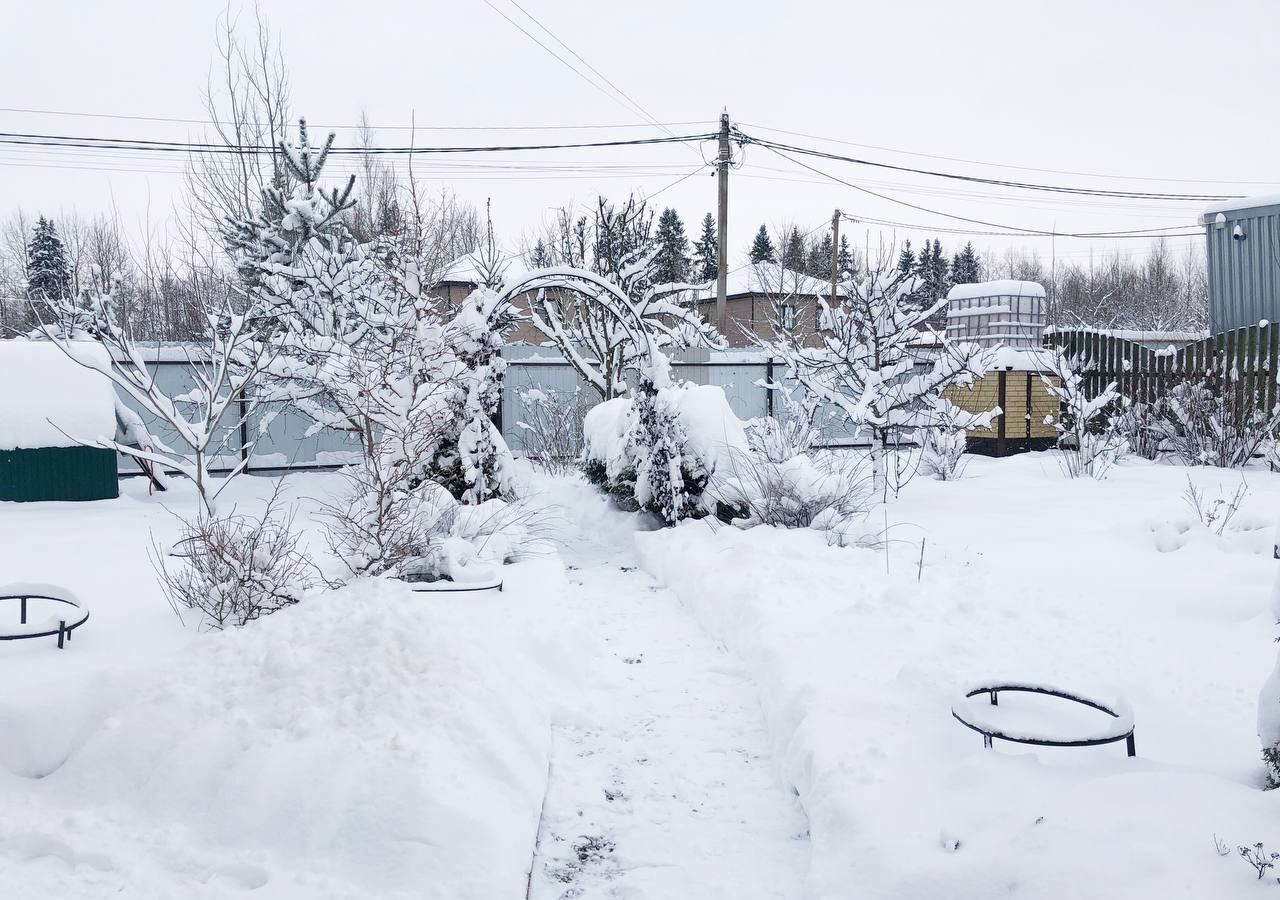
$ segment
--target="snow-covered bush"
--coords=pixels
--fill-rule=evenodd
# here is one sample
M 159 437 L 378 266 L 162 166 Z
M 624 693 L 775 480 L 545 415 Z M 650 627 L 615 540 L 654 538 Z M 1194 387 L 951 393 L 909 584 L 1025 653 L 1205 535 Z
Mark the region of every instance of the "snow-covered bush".
M 1125 451 L 1125 443 L 1112 427 L 1106 413 L 1125 403 L 1112 381 L 1092 399 L 1086 395 L 1083 373 L 1088 365 L 1083 360 L 1070 358 L 1060 351 L 1052 354 L 1046 354 L 1048 374 L 1041 377 L 1047 391 L 1060 400 L 1061 414 L 1057 421 L 1046 419 L 1046 424 L 1053 424 L 1058 434 L 1058 448 L 1063 471 L 1070 477 L 1088 476 L 1099 480 Z
M 1239 403 L 1233 385 L 1217 376 L 1185 380 L 1174 386 L 1161 405 L 1161 413 L 1156 422 L 1156 433 L 1166 447 L 1186 465 L 1202 465 L 1229 468 L 1241 468 L 1280 431 L 1280 405 L 1268 411 L 1260 406 L 1261 392 L 1253 398 L 1244 397 Z
M 597 405 L 586 415 L 582 469 L 588 478 L 611 494 L 623 508 L 637 508 L 652 512 L 668 524 L 716 512 L 713 492 L 707 491 L 731 452 L 749 450 L 744 424 L 733 413 L 721 387 L 663 382 L 664 369 L 643 379 L 634 399 L 617 398 Z
M 872 477 L 867 467 L 859 464 L 866 458 L 849 454 L 839 458 L 832 454 L 796 455 L 778 463 L 756 452 L 735 450 L 727 453 L 720 474 L 711 490 L 721 511 L 732 515 L 731 524 L 743 528 L 764 525 L 785 528 L 815 528 L 826 531 L 846 528 L 852 523 L 864 519 L 872 504 Z
M 516 423 L 519 433 L 519 451 L 536 466 L 552 474 L 565 474 L 573 470 L 583 447 L 583 423 L 586 412 L 581 391 L 563 392 L 545 391 L 535 388 L 520 393 L 524 411 L 521 420 Z
M 753 418 L 746 423 L 748 439 L 752 450 L 772 462 L 780 463 L 811 451 L 821 436 L 821 425 L 819 419 L 820 399 L 803 390 L 798 398 L 782 386 L 761 381 L 757 384 L 772 391 L 782 406 L 782 415 Z
M 282 514 L 279 508 L 279 486 L 259 516 L 232 512 L 218 517 L 202 510 L 194 521 L 183 521 L 180 536 L 172 551 L 155 544 L 151 558 L 158 575 L 162 592 L 181 620 L 185 610 L 198 613 L 200 627 L 220 630 L 228 626 L 240 626 L 299 602 L 305 594 L 321 584 L 318 570 L 299 546 L 298 536 L 292 527 L 292 513 Z
M 953 481 L 962 476 L 964 468 L 963 461 L 966 448 L 967 432 L 962 428 L 948 428 L 941 425 L 920 430 L 919 434 L 921 450 L 921 469 L 926 474 L 943 481 Z
M 1109 420 L 1110 429 L 1122 440 L 1130 452 L 1145 459 L 1154 460 L 1159 457 L 1163 443 L 1161 419 L 1165 413 L 1167 402 L 1162 398 L 1153 402 L 1135 401 L 1123 405 Z

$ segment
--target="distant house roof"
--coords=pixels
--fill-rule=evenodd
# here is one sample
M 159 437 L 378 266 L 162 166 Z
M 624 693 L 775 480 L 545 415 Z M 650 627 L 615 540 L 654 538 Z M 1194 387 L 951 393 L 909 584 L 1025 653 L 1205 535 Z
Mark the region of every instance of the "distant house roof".
M 114 388 L 108 378 L 75 362 L 52 342 L 12 339 L 0 341 L 0 449 L 7 450 L 74 446 L 83 442 L 113 439 L 116 431 Z M 94 341 L 75 341 L 70 346 L 77 356 L 106 365 L 110 359 L 102 345 Z
M 747 295 L 779 295 L 830 296 L 830 282 L 809 276 L 774 263 L 757 263 L 731 270 L 728 274 L 726 296 L 731 297 Z M 698 301 L 716 299 L 716 284 L 713 280 L 696 293 Z
M 480 285 L 483 279 L 479 272 L 480 262 L 475 253 L 469 253 L 458 258 L 448 265 L 437 280 L 438 285 L 448 283 L 470 285 Z M 503 281 L 510 283 L 524 276 L 529 271 L 520 255 L 502 253 Z
M 968 284 L 959 284 L 952 287 L 948 293 L 948 300 L 955 300 L 986 297 L 1045 297 L 1045 291 L 1042 285 L 1036 282 L 1012 280 L 997 280 Z

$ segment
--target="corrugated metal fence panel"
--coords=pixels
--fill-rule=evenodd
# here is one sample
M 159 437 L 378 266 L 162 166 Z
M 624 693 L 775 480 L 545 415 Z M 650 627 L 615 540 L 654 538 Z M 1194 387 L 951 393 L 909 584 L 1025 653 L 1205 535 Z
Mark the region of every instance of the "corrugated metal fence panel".
M 196 384 L 190 364 L 184 362 L 148 364 L 148 371 L 154 374 L 158 389 L 167 396 L 176 397 L 187 394 L 195 388 Z M 240 437 L 237 425 L 239 418 L 228 415 L 226 422 L 219 425 L 211 448 L 216 458 L 214 468 L 231 468 L 240 462 Z M 177 433 L 166 423 L 152 416 L 129 396 L 119 393 L 126 406 L 138 414 L 152 435 L 175 451 L 181 451 L 186 446 L 178 438 Z M 138 463 L 121 455 L 116 462 L 120 472 L 133 474 L 139 472 Z M 179 412 L 183 411 L 184 404 L 179 403 Z
M 355 432 L 331 428 L 323 428 L 313 431 L 312 419 L 283 403 L 267 403 L 255 410 L 248 421 L 247 436 L 252 445 L 250 468 L 301 468 L 317 466 L 343 465 L 359 461 L 363 455 L 360 436 Z
M 248 420 L 245 436 L 252 445 L 250 469 L 304 468 L 345 464 L 360 459 L 361 447 L 357 434 L 330 428 L 313 430 L 310 418 L 282 404 L 265 404 Z M 518 424 L 527 417 L 522 394 L 533 388 L 562 398 L 577 394 L 583 407 L 590 407 L 596 394 L 570 365 L 540 354 L 508 360 L 501 410 L 502 435 L 517 453 L 521 452 L 524 430 Z M 695 383 L 721 386 L 734 413 L 744 421 L 769 414 L 769 393 L 760 383 L 767 378 L 768 366 L 764 361 L 675 365 L 673 375 Z M 241 462 L 241 438 L 237 417 L 230 414 L 218 430 L 214 471 L 229 469 Z M 867 433 L 843 424 L 843 415 L 830 404 L 818 412 L 825 444 L 866 443 Z M 185 394 L 196 385 L 186 362 L 165 362 L 151 366 L 161 390 L 169 396 Z M 155 437 L 178 452 L 185 447 L 171 428 L 139 407 L 131 398 L 122 395 L 125 405 L 137 412 Z M 773 374 L 793 396 L 799 397 L 800 386 L 784 377 L 785 369 L 778 365 Z M 119 473 L 138 474 L 138 463 L 122 455 L 116 457 Z M 786 404 L 775 396 L 772 413 L 781 418 L 786 416 Z
M 113 452 L 109 449 L 82 446 L 0 450 L 0 501 L 88 501 L 114 498 L 118 496 L 118 479 Z
M 560 362 L 509 361 L 505 376 L 502 400 L 501 421 L 503 437 L 517 455 L 523 452 L 526 430 L 519 424 L 528 418 L 523 395 L 533 389 L 541 390 L 557 403 L 577 402 L 581 405 L 590 405 L 598 395 L 592 387 L 584 381 L 570 365 Z

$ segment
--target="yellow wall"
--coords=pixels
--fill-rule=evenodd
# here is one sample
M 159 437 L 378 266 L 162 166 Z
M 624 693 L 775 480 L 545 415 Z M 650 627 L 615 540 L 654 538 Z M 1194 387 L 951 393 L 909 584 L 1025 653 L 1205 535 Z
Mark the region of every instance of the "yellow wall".
M 1044 423 L 1045 416 L 1050 416 L 1056 422 L 1059 412 L 1059 401 L 1047 390 L 1038 373 L 1021 371 L 1005 372 L 1006 382 L 1006 401 L 1004 407 L 1007 440 L 1025 439 L 1030 424 L 1030 438 L 1053 438 L 1057 435 L 1053 425 Z M 946 390 L 945 396 L 958 407 L 972 413 L 982 413 L 999 406 L 999 372 L 990 372 L 970 388 L 953 387 Z M 969 433 L 971 437 L 993 439 L 997 437 L 1000 417 L 995 417 L 990 429 L 975 429 Z M 1027 417 L 1026 391 L 1028 378 L 1031 380 L 1031 406 L 1029 423 Z

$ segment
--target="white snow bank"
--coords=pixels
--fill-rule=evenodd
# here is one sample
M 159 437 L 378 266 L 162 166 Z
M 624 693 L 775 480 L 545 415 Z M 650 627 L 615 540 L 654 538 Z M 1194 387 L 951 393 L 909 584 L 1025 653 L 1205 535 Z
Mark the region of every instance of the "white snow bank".
M 955 285 L 948 291 L 947 300 L 955 300 L 988 297 L 1045 297 L 1044 287 L 1036 282 L 1005 279 L 976 283 Z
M 428 599 L 393 581 L 369 580 L 314 597 L 249 627 L 200 637 L 165 668 L 141 671 L 128 688 L 110 694 L 119 707 L 99 709 L 99 725 L 60 768 L 38 781 L 15 779 L 0 770 L 7 808 L 0 812 L 0 866 L 11 896 L 206 896 L 200 885 L 220 883 L 215 874 L 273 897 L 407 897 L 455 900 L 523 896 L 546 780 L 550 733 L 547 700 L 553 654 L 540 636 L 549 633 L 512 603 L 536 579 L 554 591 L 564 580 L 558 564 L 540 561 L 508 569 L 514 593 Z M 0 741 L 37 741 L 48 707 L 29 710 L 30 721 L 8 720 Z M 46 855 L 103 862 L 68 882 L 56 880 L 62 870 L 28 863 Z M 172 870 L 163 889 L 141 890 L 151 868 Z
M 116 432 L 114 388 L 106 377 L 71 360 L 55 345 L 49 341 L 0 340 L 0 450 L 71 446 L 100 439 L 112 440 Z M 78 357 L 108 365 L 109 356 L 99 343 L 87 341 L 72 345 Z

